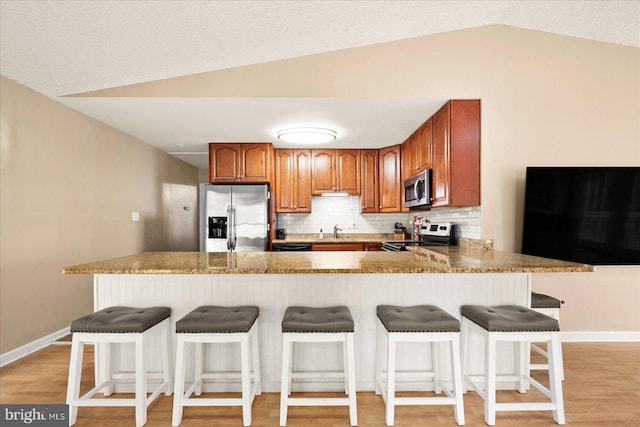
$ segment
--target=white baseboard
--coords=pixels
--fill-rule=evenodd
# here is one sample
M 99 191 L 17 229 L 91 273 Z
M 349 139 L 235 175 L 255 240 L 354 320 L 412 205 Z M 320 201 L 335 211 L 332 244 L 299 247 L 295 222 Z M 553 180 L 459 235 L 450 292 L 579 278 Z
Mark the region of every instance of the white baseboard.
M 0 354 L 0 367 L 4 366 L 43 348 L 51 344 L 52 341 L 55 341 L 69 334 L 70 334 L 70 327 L 67 327 L 38 339 L 15 349 L 2 354 Z
M 561 331 L 561 337 L 563 342 L 640 342 L 640 331 Z

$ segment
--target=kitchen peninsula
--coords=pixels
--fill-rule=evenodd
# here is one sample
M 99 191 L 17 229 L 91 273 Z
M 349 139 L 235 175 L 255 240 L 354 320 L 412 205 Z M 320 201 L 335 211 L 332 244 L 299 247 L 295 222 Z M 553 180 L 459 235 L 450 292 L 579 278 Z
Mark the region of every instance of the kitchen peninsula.
M 256 305 L 260 307 L 260 337 L 263 390 L 272 392 L 279 391 L 281 346 L 280 322 L 286 306 L 297 305 L 325 306 L 346 304 L 351 309 L 356 325 L 356 359 L 358 390 L 373 390 L 376 325 L 375 309 L 378 304 L 410 305 L 434 303 L 458 318 L 461 304 L 497 305 L 502 304 L 529 305 L 531 286 L 530 275 L 534 272 L 593 272 L 592 266 L 504 252 L 451 246 L 447 247 L 418 247 L 406 252 L 269 252 L 223 253 L 185 252 L 145 253 L 64 268 L 64 274 L 94 274 L 94 310 L 116 305 L 133 306 L 168 306 L 172 308 L 172 323 L 196 307 L 202 305 Z M 335 369 L 341 362 L 340 352 L 321 349 L 312 344 L 296 349 L 302 369 Z M 416 351 L 399 354 L 399 366 L 410 363 L 417 367 L 431 362 Z M 510 361 L 511 347 L 501 348 L 499 366 L 507 372 L 514 367 Z M 215 359 L 213 368 L 227 365 L 237 359 L 234 349 Z M 114 358 L 115 362 L 127 367 L 132 366 L 132 358 L 125 347 Z M 482 355 L 480 340 L 471 342 L 470 354 Z M 472 357 L 471 370 L 481 370 L 482 357 Z M 160 360 L 153 360 L 152 365 L 160 366 Z M 331 383 L 320 386 L 329 389 L 333 388 Z M 447 355 L 443 353 L 441 360 L 447 360 Z

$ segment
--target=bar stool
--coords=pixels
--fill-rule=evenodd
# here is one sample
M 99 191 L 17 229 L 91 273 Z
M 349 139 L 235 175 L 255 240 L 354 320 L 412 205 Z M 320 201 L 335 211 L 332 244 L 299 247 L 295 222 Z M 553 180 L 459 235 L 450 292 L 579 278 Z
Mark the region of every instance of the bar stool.
M 181 424 L 184 406 L 243 406 L 243 426 L 250 426 L 252 421 L 251 407 L 255 396 L 261 394 L 261 379 L 259 362 L 258 329 L 259 308 L 255 306 L 225 307 L 214 306 L 200 306 L 176 322 L 177 344 L 175 388 L 173 407 L 172 425 L 177 426 Z M 203 344 L 218 344 L 220 343 L 240 343 L 240 375 L 236 372 L 215 373 L 203 371 Z M 190 398 L 191 394 L 201 396 L 204 380 L 229 379 L 236 379 L 241 378 L 242 398 Z M 188 343 L 193 343 L 195 347 L 194 381 L 185 392 L 185 372 L 186 368 L 185 351 Z M 252 374 L 249 359 L 250 350 L 252 354 L 253 370 Z M 250 384 L 253 376 L 253 388 Z M 249 345 L 251 340 L 251 350 Z
M 552 410 L 554 422 L 561 424 L 565 423 L 562 383 L 560 378 L 559 327 L 557 320 L 528 308 L 515 305 L 506 305 L 489 307 L 476 305 L 463 305 L 461 309 L 463 342 L 462 351 L 464 371 L 471 332 L 478 332 L 484 337 L 485 355 L 485 371 L 483 376 L 464 375 L 465 379 L 484 401 L 484 420 L 489 425 L 495 425 L 496 411 L 535 410 Z M 531 341 L 546 341 L 549 357 L 549 377 L 550 387 L 547 388 L 529 376 L 525 371 L 526 367 L 522 357 Z M 548 397 L 551 401 L 541 402 L 496 403 L 496 381 L 516 381 L 520 393 L 526 392 L 525 381 L 532 385 Z M 498 341 L 514 342 L 516 375 L 496 375 L 496 345 Z M 474 381 L 479 378 L 484 378 L 484 388 Z
M 283 343 L 280 415 L 280 426 L 285 426 L 287 421 L 288 406 L 349 406 L 350 423 L 353 427 L 357 424 L 356 389 L 354 343 L 354 322 L 348 307 L 344 306 L 317 308 L 294 306 L 286 308 L 282 321 Z M 297 342 L 315 343 L 342 342 L 343 346 L 345 391 L 348 398 L 294 398 L 290 397 L 293 378 L 311 378 L 313 373 L 294 372 L 292 364 L 293 344 Z
M 565 302 L 548 295 L 532 292 L 531 293 L 531 308 L 536 311 L 551 317 L 559 321 L 560 319 L 560 307 Z M 536 344 L 531 343 L 531 349 L 548 359 L 547 351 Z M 540 364 L 532 364 L 530 366 L 530 370 L 548 370 L 548 363 Z M 560 371 L 561 379 L 564 380 L 564 371 L 562 357 L 560 360 Z M 562 345 L 560 342 L 559 353 L 562 354 Z
M 454 415 L 458 425 L 465 425 L 462 389 L 462 378 L 460 358 L 460 322 L 455 318 L 437 306 L 425 305 L 406 307 L 387 305 L 378 305 L 377 310 L 378 323 L 375 392 L 382 395 L 386 411 L 386 424 L 391 427 L 394 423 L 395 405 L 454 405 Z M 436 394 L 440 394 L 441 390 L 445 391 L 446 397 L 396 397 L 396 345 L 401 342 L 417 342 L 430 343 L 432 360 L 432 370 L 427 372 L 405 371 L 414 380 L 420 376 L 432 379 Z M 452 375 L 452 385 L 451 389 L 444 385 L 439 376 L 437 352 L 437 346 L 443 342 L 449 342 L 450 348 Z M 387 364 L 387 375 L 386 390 L 383 382 L 384 340 L 386 340 Z
M 73 321 L 69 329 L 73 333 L 66 403 L 69 405 L 69 425 L 75 425 L 79 406 L 135 406 L 136 426 L 144 426 L 147 418 L 147 408 L 163 390 L 168 397 L 173 391 L 170 357 L 171 344 L 169 320 L 171 309 L 167 307 L 135 308 L 115 306 L 106 308 Z M 104 346 L 98 360 L 100 364 L 99 371 L 107 378 L 98 384 L 98 369 L 96 369 L 96 386 L 81 397 L 79 397 L 84 346 L 89 343 L 96 344 L 96 352 L 99 344 Z M 135 343 L 135 373 L 114 373 L 111 369 L 111 344 Z M 148 373 L 145 356 L 150 335 L 163 332 L 161 339 L 161 352 L 163 372 L 159 375 Z M 131 382 L 132 378 L 135 382 L 135 398 L 90 399 L 101 390 L 107 397 L 112 394 L 115 385 L 119 382 Z M 159 387 L 147 398 L 148 380 L 159 378 L 162 382 Z

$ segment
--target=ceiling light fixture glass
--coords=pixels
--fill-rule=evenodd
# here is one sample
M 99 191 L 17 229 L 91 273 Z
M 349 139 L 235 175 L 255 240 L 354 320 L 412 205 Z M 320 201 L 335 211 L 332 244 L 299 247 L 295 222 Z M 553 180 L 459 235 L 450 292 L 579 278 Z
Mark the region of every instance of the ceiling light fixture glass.
M 300 127 L 298 128 L 289 128 L 278 131 L 277 136 L 279 140 L 286 142 L 300 144 L 314 144 L 327 143 L 335 140 L 338 134 L 333 130 L 324 128 L 306 127 Z

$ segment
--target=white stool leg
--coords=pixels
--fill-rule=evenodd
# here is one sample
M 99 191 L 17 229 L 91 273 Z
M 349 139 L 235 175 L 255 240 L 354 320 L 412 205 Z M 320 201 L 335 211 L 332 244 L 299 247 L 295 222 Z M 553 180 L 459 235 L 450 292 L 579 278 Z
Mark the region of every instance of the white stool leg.
M 514 347 L 514 353 L 515 372 L 518 378 L 517 383 L 517 391 L 523 394 L 527 392 L 528 386 L 528 382 L 524 379 L 526 374 L 526 369 L 527 351 L 530 347 L 530 343 L 526 341 L 518 341 L 513 343 Z
M 467 383 L 465 376 L 467 373 L 468 365 L 467 356 L 470 343 L 470 335 L 471 331 L 467 324 L 468 320 L 464 315 L 461 320 L 461 334 L 462 340 L 460 348 L 460 356 L 462 372 L 462 391 L 465 395 L 468 392 Z
M 251 410 L 251 382 L 250 375 L 249 352 L 249 339 L 248 334 L 244 334 L 240 341 L 241 372 L 242 392 L 242 402 L 243 422 L 245 427 L 251 426 L 251 419 L 252 415 Z
M 375 364 L 374 387 L 374 391 L 377 396 L 381 394 L 380 386 L 382 379 L 383 372 L 384 352 L 384 347 L 383 343 L 384 337 L 382 329 L 383 327 L 379 320 L 376 323 L 376 349 Z
M 553 333 L 551 339 L 547 344 L 547 349 L 549 356 L 549 378 L 550 384 L 551 400 L 556 406 L 556 410 L 552 411 L 554 421 L 559 424 L 565 424 L 565 420 L 563 394 L 561 372 L 562 367 L 561 360 L 562 354 L 560 348 L 560 340 L 559 333 Z
M 394 426 L 395 404 L 395 376 L 396 354 L 396 339 L 394 333 L 388 333 L 387 358 L 387 377 L 386 422 L 388 426 Z
M 66 401 L 69 406 L 69 425 L 72 426 L 76 423 L 78 408 L 73 401 L 79 398 L 82 368 L 83 359 L 84 343 L 82 342 L 74 335 L 72 339 L 72 343 L 67 392 L 67 397 Z
M 485 422 L 489 425 L 495 425 L 496 411 L 496 342 L 491 334 L 486 333 L 485 336 L 485 400 L 484 404 Z
M 167 321 L 164 330 L 164 335 L 162 339 L 162 346 L 163 378 L 163 382 L 167 383 L 165 390 L 165 396 L 171 396 L 173 393 L 173 376 L 171 358 L 171 336 L 170 325 Z
M 147 414 L 146 413 L 146 377 L 145 348 L 145 340 L 143 334 L 138 334 L 135 341 L 135 398 L 136 402 L 135 404 L 136 426 L 141 427 L 146 423 Z
M 252 335 L 252 345 L 253 369 L 254 379 L 255 395 L 261 395 L 261 378 L 260 359 L 260 355 L 258 343 L 259 327 L 258 320 L 256 320 L 255 325 L 255 329 Z
M 172 422 L 172 426 L 175 427 L 179 426 L 182 420 L 183 407 L 182 402 L 184 392 L 185 370 L 186 369 L 184 357 L 186 343 L 185 343 L 183 334 L 177 334 L 177 347 L 174 392 Z
M 442 391 L 440 383 L 439 368 L 438 369 L 439 363 L 438 358 L 439 346 L 439 342 L 431 342 L 430 345 L 431 349 L 432 365 L 434 384 L 434 390 L 435 394 L 441 394 Z
M 291 357 L 291 343 L 287 334 L 285 333 L 281 335 L 283 340 L 282 355 L 281 386 L 280 413 L 280 426 L 286 426 L 288 405 L 288 396 L 290 391 L 291 365 L 290 359 Z
M 196 396 L 200 396 L 202 394 L 203 370 L 204 345 L 200 342 L 194 342 L 194 353 L 195 357 L 194 370 L 194 386 L 195 384 L 194 393 Z
M 458 425 L 465 425 L 464 407 L 462 389 L 462 374 L 460 354 L 460 336 L 458 333 L 454 333 L 451 341 L 450 341 L 452 374 L 453 392 L 456 402 L 454 410 L 455 419 Z
M 351 426 L 357 426 L 356 386 L 355 363 L 355 358 L 354 337 L 354 333 L 346 333 L 346 342 L 342 345 L 346 347 L 347 359 L 347 364 L 346 368 L 348 377 L 349 402 L 350 420 Z

